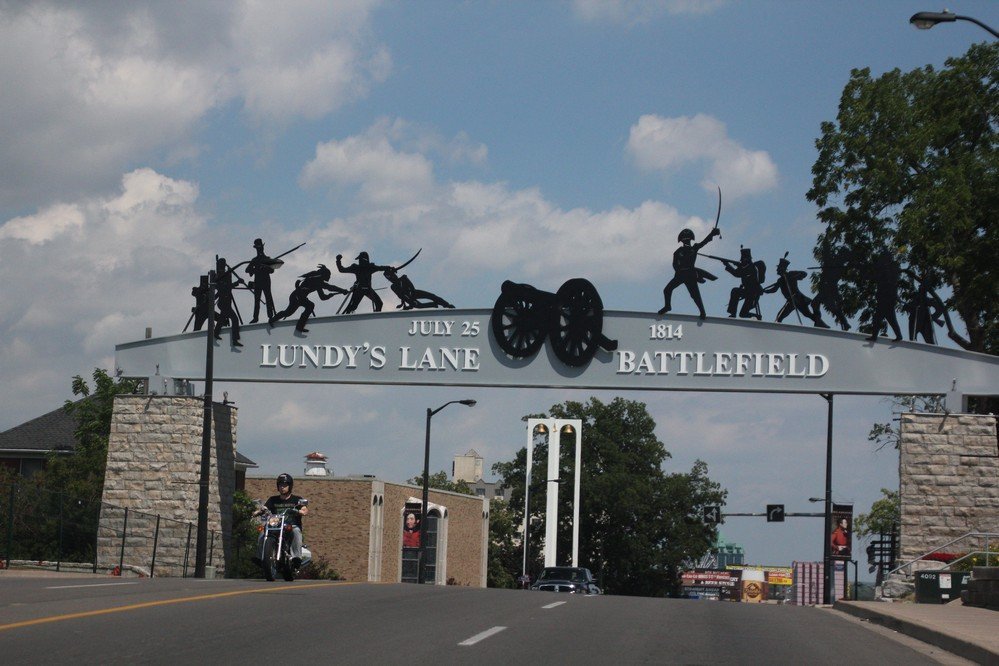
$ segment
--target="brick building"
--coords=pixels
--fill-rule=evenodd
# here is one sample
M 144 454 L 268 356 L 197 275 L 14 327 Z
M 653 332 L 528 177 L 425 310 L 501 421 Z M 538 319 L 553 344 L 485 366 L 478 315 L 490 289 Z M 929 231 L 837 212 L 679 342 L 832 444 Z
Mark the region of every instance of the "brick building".
M 315 558 L 325 557 L 347 581 L 399 582 L 403 580 L 404 554 L 402 545 L 403 515 L 406 505 L 419 504 L 422 491 L 419 487 L 382 481 L 370 476 L 333 478 L 335 477 L 296 477 L 294 488 L 295 494 L 309 499 L 309 514 L 304 520 L 304 540 Z M 437 520 L 436 548 L 429 562 L 435 565 L 435 583 L 486 587 L 489 505 L 485 498 L 431 489 L 429 497 L 429 515 Z M 264 499 L 274 494 L 274 478 L 248 477 L 245 490 L 252 497 Z

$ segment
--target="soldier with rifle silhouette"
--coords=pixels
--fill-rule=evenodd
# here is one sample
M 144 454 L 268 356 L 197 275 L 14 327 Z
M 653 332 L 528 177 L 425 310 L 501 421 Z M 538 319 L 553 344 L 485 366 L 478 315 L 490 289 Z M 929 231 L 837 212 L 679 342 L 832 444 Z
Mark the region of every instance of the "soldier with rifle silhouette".
M 315 310 L 315 304 L 309 298 L 309 294 L 316 293 L 321 300 L 327 300 L 337 294 L 348 294 L 347 290 L 328 282 L 331 276 L 331 272 L 324 264 L 319 264 L 316 269 L 300 276 L 300 279 L 296 281 L 295 288 L 289 297 L 289 304 L 287 308 L 271 317 L 268 322 L 271 326 L 277 321 L 287 318 L 300 308 L 304 309 L 296 325 L 296 331 L 303 333 L 309 332 L 305 325 Z
M 875 342 L 881 331 L 883 326 L 887 323 L 895 334 L 894 342 L 902 341 L 902 336 L 896 313 L 898 302 L 898 288 L 901 275 L 901 268 L 888 250 L 883 250 L 876 257 L 874 263 L 867 271 L 868 275 L 875 283 L 875 303 L 871 334 L 867 340 Z
M 250 323 L 257 323 L 259 319 L 261 300 L 266 301 L 266 312 L 268 319 L 274 315 L 275 309 L 271 292 L 271 275 L 275 269 L 275 261 L 264 253 L 264 244 L 261 238 L 254 239 L 253 246 L 256 250 L 256 256 L 249 260 L 245 270 L 252 280 L 249 284 L 254 297 L 254 307 L 253 316 Z
M 216 258 L 216 281 L 215 290 L 217 308 L 214 331 L 214 339 L 221 340 L 221 330 L 224 325 L 230 325 L 231 339 L 231 346 L 238 347 L 243 345 L 239 342 L 240 334 L 240 318 L 234 298 L 234 290 L 245 283 L 235 272 L 234 267 L 228 267 L 225 258 Z
M 808 275 L 805 271 L 788 271 L 789 261 L 786 254 L 779 260 L 776 271 L 778 280 L 763 289 L 764 293 L 774 293 L 779 290 L 786 300 L 776 318 L 776 322 L 781 323 L 792 311 L 796 312 L 800 324 L 802 315 L 811 320 L 816 327 L 829 328 L 821 318 L 819 313 L 812 306 L 812 300 L 801 292 L 798 283 Z
M 191 294 L 195 299 L 195 306 L 191 308 L 191 314 L 183 330 L 185 332 L 193 319 L 194 325 L 193 331 L 200 331 L 208 319 L 210 303 L 210 290 L 208 282 L 208 275 L 201 276 L 199 285 L 191 289 Z
M 350 266 L 344 267 L 341 261 L 343 256 L 339 254 L 335 257 L 338 270 L 342 273 L 354 273 L 355 281 L 349 291 L 350 295 L 347 305 L 342 313 L 346 314 L 354 313 L 362 298 L 366 297 L 371 301 L 374 312 L 381 312 L 382 302 L 372 285 L 372 275 L 377 272 L 383 272 L 390 267 L 377 265 L 370 262 L 369 256 L 366 251 L 361 251 L 356 259 L 357 263 Z
M 740 252 L 740 257 L 739 261 L 711 255 L 701 255 L 722 262 L 726 271 L 740 279 L 741 284 L 731 290 L 727 311 L 730 318 L 737 317 L 762 319 L 759 304 L 759 299 L 763 292 L 762 284 L 765 279 L 766 266 L 763 261 L 753 261 L 750 248 L 741 247 Z M 742 309 L 738 308 L 739 300 L 743 301 Z
M 721 234 L 716 225 L 702 242 L 691 245 L 695 237 L 690 229 L 682 229 L 678 236 L 678 241 L 682 245 L 674 252 L 672 265 L 676 274 L 663 290 L 665 305 L 658 312 L 659 316 L 668 313 L 671 309 L 671 297 L 673 290 L 681 284 L 685 285 L 692 299 L 698 308 L 700 320 L 704 320 L 706 316 L 698 285 L 708 280 L 717 280 L 715 276 L 695 266 L 696 259 L 700 250 L 716 236 Z
M 847 266 L 849 253 L 842 249 L 834 251 L 824 244 L 821 251 L 820 266 L 812 268 L 820 270 L 817 293 L 812 302 L 813 309 L 818 313 L 823 305 L 843 331 L 848 331 L 850 327 L 842 307 L 842 301 L 839 291 L 839 283 Z
M 946 307 L 935 291 L 931 278 L 921 278 L 913 271 L 909 269 L 902 269 L 919 284 L 911 299 L 905 307 L 908 317 L 908 340 L 914 341 L 921 335 L 926 344 L 936 345 L 935 326 L 944 326 L 942 315 L 946 312 Z

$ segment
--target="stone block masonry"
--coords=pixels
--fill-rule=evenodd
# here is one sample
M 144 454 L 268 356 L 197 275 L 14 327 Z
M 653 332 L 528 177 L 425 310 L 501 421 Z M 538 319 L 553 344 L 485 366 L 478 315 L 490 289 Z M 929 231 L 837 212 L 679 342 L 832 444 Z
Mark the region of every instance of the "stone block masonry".
M 113 568 L 122 558 L 126 565 L 161 576 L 194 575 L 204 402 L 201 398 L 182 396 L 119 395 L 115 397 L 98 539 L 98 564 Z M 229 548 L 235 475 L 236 408 L 216 403 L 213 407 L 208 523 L 209 531 L 210 565 L 223 572 L 230 557 Z
M 901 562 L 908 562 L 969 532 L 999 533 L 999 440 L 997 436 L 997 418 L 992 415 L 952 414 L 902 414 L 900 427 Z M 945 549 L 949 552 L 965 552 L 984 548 L 984 543 L 962 542 Z M 939 568 L 940 562 L 928 562 L 924 568 Z

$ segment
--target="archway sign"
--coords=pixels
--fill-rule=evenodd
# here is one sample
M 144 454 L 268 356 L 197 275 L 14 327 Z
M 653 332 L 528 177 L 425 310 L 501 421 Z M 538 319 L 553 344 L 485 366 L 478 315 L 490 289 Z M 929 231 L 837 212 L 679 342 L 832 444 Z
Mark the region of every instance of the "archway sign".
M 406 310 L 313 318 L 304 334 L 290 322 L 251 324 L 241 328 L 241 347 L 216 342 L 213 373 L 215 381 L 565 388 L 620 390 L 655 390 L 833 394 L 945 394 L 950 410 L 961 410 L 963 396 L 999 394 L 999 357 L 919 343 L 872 340 L 858 333 L 740 319 L 609 311 L 596 308 L 598 319 L 575 331 L 556 317 L 554 324 L 528 312 L 501 311 L 502 296 L 495 309 Z M 178 393 L 183 380 L 205 379 L 205 331 L 135 341 L 116 346 L 116 370 L 121 376 L 148 378 L 151 393 Z

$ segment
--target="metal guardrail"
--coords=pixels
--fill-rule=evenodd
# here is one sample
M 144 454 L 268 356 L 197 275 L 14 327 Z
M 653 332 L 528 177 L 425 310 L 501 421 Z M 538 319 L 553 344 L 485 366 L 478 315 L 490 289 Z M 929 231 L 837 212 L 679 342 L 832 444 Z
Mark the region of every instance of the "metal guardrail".
M 956 564 L 978 555 L 984 555 L 987 563 L 990 558 L 999 557 L 999 553 L 990 550 L 990 541 L 994 544 L 999 544 L 999 533 L 989 532 L 969 532 L 925 553 L 918 558 L 906 562 L 889 571 L 887 576 L 898 572 L 919 562 L 937 562 L 926 558 L 936 553 L 945 552 L 951 547 L 966 540 L 975 539 L 984 539 L 984 550 L 971 550 L 961 557 L 949 562 L 939 561 L 940 567 L 926 570 L 938 571 L 951 569 Z M 903 575 L 913 575 L 910 570 Z

